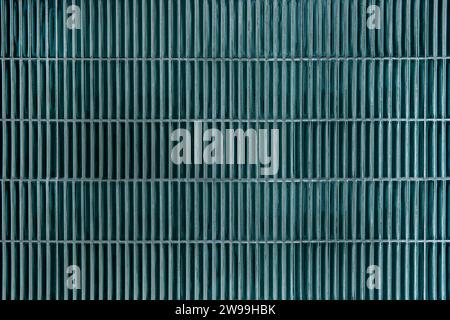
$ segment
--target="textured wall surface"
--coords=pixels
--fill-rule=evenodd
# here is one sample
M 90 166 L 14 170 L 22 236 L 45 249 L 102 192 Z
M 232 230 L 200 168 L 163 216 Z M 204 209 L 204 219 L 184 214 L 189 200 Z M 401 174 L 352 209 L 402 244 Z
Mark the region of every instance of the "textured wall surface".
M 447 299 L 450 293 L 450 109 L 448 0 L 97 0 L 0 0 L 1 71 L 0 264 L 1 299 Z M 279 130 L 279 169 L 272 175 L 260 175 L 261 164 L 175 164 L 171 159 L 171 132 L 180 128 L 192 131 L 200 121 L 205 129 Z M 370 266 L 378 266 L 380 281 L 377 289 L 367 285 Z M 366 11 L 371 4 L 379 7 L 379 28 L 368 28 L 372 14 Z M 67 286 L 67 277 L 80 276 L 77 291 Z M 79 266 L 79 271 L 67 272 L 70 265 Z M 194 155 L 203 149 L 192 146 Z

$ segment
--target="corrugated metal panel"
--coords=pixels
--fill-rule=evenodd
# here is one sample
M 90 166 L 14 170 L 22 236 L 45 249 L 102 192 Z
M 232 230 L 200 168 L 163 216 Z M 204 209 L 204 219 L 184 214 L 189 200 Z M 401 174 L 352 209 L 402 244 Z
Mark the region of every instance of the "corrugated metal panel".
M 1 270 L 1 299 L 442 299 L 449 295 L 449 264 L 450 128 L 448 35 L 448 1 L 290 0 L 277 1 L 161 0 L 74 1 L 0 0 L 1 70 Z M 278 129 L 280 166 L 275 175 L 261 176 L 259 165 L 177 165 L 170 161 L 170 133 L 181 127 L 193 131 L 198 120 L 206 128 Z M 66 285 L 68 265 L 79 265 L 81 290 L 70 290 Z M 373 264 L 381 267 L 381 289 L 367 288 L 367 268 Z M 367 29 L 367 8 L 372 4 L 380 7 L 381 29 Z M 76 18 L 78 11 L 65 11 L 72 3 L 80 7 L 80 29 L 68 29 L 67 19 Z

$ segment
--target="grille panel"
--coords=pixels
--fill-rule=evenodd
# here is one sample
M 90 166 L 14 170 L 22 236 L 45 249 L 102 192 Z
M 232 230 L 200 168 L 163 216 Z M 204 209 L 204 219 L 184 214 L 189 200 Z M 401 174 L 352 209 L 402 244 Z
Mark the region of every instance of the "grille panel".
M 287 0 L 283 1 L 147 0 L 87 1 L 0 0 L 1 70 L 1 241 L 1 299 L 446 299 L 449 292 L 449 249 L 450 147 L 449 64 L 447 44 L 448 1 Z M 279 170 L 273 175 L 260 175 L 262 164 L 176 165 L 171 160 L 170 133 L 179 128 L 192 131 L 200 121 L 205 129 L 279 129 Z M 366 10 L 372 4 L 381 9 L 381 30 L 368 30 Z M 67 8 L 74 3 L 81 11 L 80 30 L 66 28 Z M 377 264 L 381 271 L 381 290 L 367 288 L 367 267 Z M 70 290 L 66 285 L 68 265 L 80 266 L 80 290 Z

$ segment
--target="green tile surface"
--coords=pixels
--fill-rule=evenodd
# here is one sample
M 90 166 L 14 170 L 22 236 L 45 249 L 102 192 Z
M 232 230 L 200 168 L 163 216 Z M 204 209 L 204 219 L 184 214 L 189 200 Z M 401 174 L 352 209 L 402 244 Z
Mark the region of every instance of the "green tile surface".
M 448 29 L 448 0 L 67 0 L 0 0 L 1 71 L 0 190 L 0 299 L 448 299 L 450 292 L 450 101 Z M 200 122 L 204 129 L 279 130 L 279 168 L 274 175 L 260 175 L 261 163 L 177 165 L 171 161 L 171 133 L 180 128 L 192 131 Z M 80 267 L 80 290 L 70 290 L 66 284 L 70 264 Z M 372 290 L 367 286 L 368 266 L 379 265 L 381 288 Z M 380 7 L 380 29 L 367 28 L 369 5 Z M 80 29 L 68 29 L 67 20 L 73 15 L 65 10 L 71 5 L 79 6 Z

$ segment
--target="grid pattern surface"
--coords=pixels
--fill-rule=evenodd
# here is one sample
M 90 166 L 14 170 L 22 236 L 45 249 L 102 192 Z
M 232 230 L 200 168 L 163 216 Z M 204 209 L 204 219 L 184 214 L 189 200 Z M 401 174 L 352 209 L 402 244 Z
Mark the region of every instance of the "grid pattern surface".
M 73 0 L 0 0 L 1 84 L 0 212 L 1 299 L 447 299 L 450 292 L 450 129 L 448 0 L 439 0 Z M 175 165 L 170 159 L 170 133 L 179 128 L 192 130 L 199 121 L 205 129 L 279 129 L 279 170 L 272 176 L 260 176 L 259 165 Z M 81 267 L 81 289 L 71 291 L 66 285 L 68 265 Z M 381 289 L 369 289 L 366 284 L 368 266 L 377 264 L 381 271 Z M 369 5 L 380 7 L 381 29 L 367 28 Z M 80 8 L 80 29 L 67 28 L 70 4 Z

